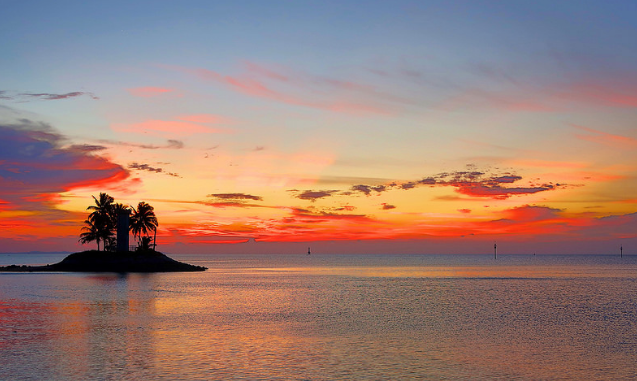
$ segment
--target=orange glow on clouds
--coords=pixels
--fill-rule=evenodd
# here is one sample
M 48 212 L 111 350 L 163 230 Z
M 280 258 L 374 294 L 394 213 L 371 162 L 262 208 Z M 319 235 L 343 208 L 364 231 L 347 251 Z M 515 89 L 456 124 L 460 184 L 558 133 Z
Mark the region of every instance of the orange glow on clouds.
M 186 74 L 201 87 L 251 97 L 246 113 L 233 112 L 235 106 L 208 105 L 206 97 L 190 97 L 176 106 L 161 94 L 175 93 L 172 89 L 156 87 L 130 88 L 128 93 L 144 99 L 135 99 L 142 111 L 132 119 L 113 123 L 110 130 L 89 140 L 70 128 L 67 136 L 47 125 L 23 119 L 0 128 L 0 236 L 5 242 L 52 241 L 55 235 L 75 244 L 92 195 L 105 191 L 127 205 L 146 200 L 155 206 L 160 221 L 159 240 L 165 246 L 278 242 L 388 240 L 412 240 L 417 243 L 444 240 L 507 238 L 521 243 L 541 238 L 572 241 L 635 239 L 637 215 L 634 201 L 637 139 L 620 119 L 603 130 L 572 123 L 562 109 L 576 110 L 583 105 L 602 107 L 632 107 L 632 93 L 625 87 L 583 86 L 573 83 L 528 87 L 523 82 L 509 89 L 490 90 L 455 87 L 429 104 L 428 112 L 446 114 L 430 120 L 416 109 L 415 102 L 377 82 L 374 86 L 358 78 L 345 80 L 280 66 L 246 62 L 238 73 L 226 74 L 211 69 L 161 66 L 170 74 Z M 538 119 L 560 133 L 546 138 L 551 147 L 528 145 Z M 452 142 L 463 141 L 462 152 L 434 148 L 428 139 L 439 135 Z M 502 141 L 481 145 L 467 136 L 467 126 Z M 481 120 L 480 113 L 490 114 L 494 110 L 508 110 L 505 126 L 491 126 L 492 116 Z M 350 115 L 365 116 L 384 114 L 384 118 L 355 119 Z M 281 108 L 288 119 L 277 119 Z M 480 110 L 466 121 L 466 114 Z M 299 111 L 293 105 L 313 109 Z M 484 154 L 485 148 L 498 154 Z

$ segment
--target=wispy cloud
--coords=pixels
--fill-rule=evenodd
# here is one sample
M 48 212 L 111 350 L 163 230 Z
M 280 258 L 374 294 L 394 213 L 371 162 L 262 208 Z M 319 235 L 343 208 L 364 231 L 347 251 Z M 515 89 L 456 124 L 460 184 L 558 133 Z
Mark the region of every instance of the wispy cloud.
M 355 192 L 360 192 L 368 196 L 373 192 L 380 193 L 384 192 L 389 189 L 388 188 L 387 186 L 383 185 L 378 185 L 374 186 L 366 185 L 358 184 L 360 185 L 355 185 L 351 187 L 351 190 Z
M 78 97 L 82 96 L 86 96 L 96 100 L 100 99 L 91 92 L 83 92 L 77 91 L 66 93 L 11 93 L 7 91 L 0 91 L 0 99 L 21 101 L 40 100 L 60 100 Z
M 255 207 L 259 208 L 265 206 L 261 205 L 252 203 L 248 203 L 244 201 L 239 200 L 231 201 L 218 201 L 212 200 L 214 201 L 209 201 L 199 202 L 200 204 L 217 208 L 226 208 L 230 207 L 243 208 L 250 208 Z
M 107 147 L 101 145 L 85 144 L 79 144 L 77 145 L 73 145 L 68 148 L 70 149 L 79 152 L 83 152 L 87 153 L 96 152 L 102 151 L 107 149 Z
M 208 194 L 207 196 L 211 200 L 200 202 L 204 205 L 220 208 L 235 207 L 245 208 L 256 207 L 260 208 L 263 207 L 268 207 L 263 205 L 247 202 L 250 201 L 262 201 L 263 197 L 242 193 L 217 193 L 215 194 Z
M 206 196 L 218 199 L 227 200 L 247 200 L 262 201 L 263 199 L 262 197 L 243 193 L 218 193 L 214 194 L 210 194 Z
M 234 122 L 229 118 L 214 114 L 190 114 L 188 115 L 181 115 L 175 118 L 182 121 L 195 123 L 208 124 L 230 124 Z
M 150 134 L 164 136 L 187 136 L 195 134 L 210 133 L 228 133 L 229 129 L 212 127 L 206 124 L 215 124 L 219 122 L 194 122 L 179 120 L 148 120 L 140 123 L 124 124 L 120 123 L 112 125 L 113 129 L 120 132 L 143 134 Z
M 634 149 L 637 145 L 637 139 L 635 138 L 613 134 L 579 125 L 571 124 L 571 126 L 586 133 L 575 134 L 578 138 L 589 141 L 610 146 L 615 148 L 624 149 Z
M 174 177 L 180 177 L 180 175 L 176 173 L 164 171 L 164 169 L 159 167 L 153 167 L 147 164 L 142 164 L 135 162 L 132 163 L 128 165 L 129 170 L 130 169 L 142 171 L 146 171 L 150 172 L 159 173 L 165 174 Z
M 500 88 L 496 90 L 486 86 L 482 87 L 465 88 L 446 98 L 439 103 L 438 108 L 446 110 L 453 110 L 469 108 L 493 109 L 516 112 L 552 112 L 563 111 L 582 106 L 595 107 L 626 108 L 637 108 L 637 82 L 632 79 L 597 79 L 585 78 L 570 80 L 546 82 L 524 78 L 518 78 L 514 80 L 507 79 L 505 83 L 499 82 Z M 493 80 L 488 83 L 493 84 Z
M 437 175 L 425 177 L 419 180 L 400 182 L 391 182 L 387 184 L 373 185 L 358 184 L 351 187 L 349 192 L 340 193 L 347 196 L 353 192 L 359 192 L 368 196 L 374 193 L 378 194 L 396 189 L 406 190 L 410 190 L 418 187 L 427 186 L 433 187 L 438 186 L 455 188 L 458 193 L 473 197 L 484 197 L 496 199 L 505 199 L 517 195 L 525 195 L 552 190 L 565 186 L 563 184 L 543 183 L 537 184 L 531 183 L 527 186 L 512 187 L 510 184 L 516 183 L 522 180 L 522 177 L 514 174 L 508 173 L 495 174 L 476 170 L 471 170 L 467 171 L 459 171 L 439 173 Z
M 306 209 L 298 208 L 294 208 L 292 214 L 297 217 L 306 222 L 318 223 L 322 222 L 326 222 L 336 220 L 363 221 L 368 222 L 373 221 L 370 217 L 360 214 L 353 214 L 337 213 L 326 211 L 313 211 Z
M 157 87 L 139 87 L 137 88 L 131 88 L 127 90 L 130 94 L 139 97 L 145 97 L 143 98 L 159 96 L 163 94 L 170 93 L 174 91 L 173 89 Z
M 371 86 L 306 73 L 281 67 L 270 67 L 247 61 L 243 66 L 243 72 L 235 75 L 226 75 L 209 69 L 162 65 L 160 67 L 181 72 L 212 83 L 223 85 L 232 90 L 253 97 L 266 99 L 282 103 L 319 109 L 335 112 L 364 115 L 377 114 L 388 114 L 393 112 L 392 102 L 402 101 L 397 98 L 379 92 Z
M 569 84 L 555 90 L 555 96 L 567 99 L 576 102 L 612 107 L 626 108 L 633 108 L 637 107 L 637 82 L 633 79 L 624 79 L 622 80 L 609 81 L 591 80 L 587 80 Z
M 317 200 L 322 198 L 329 197 L 333 194 L 338 192 L 338 190 L 321 190 L 317 191 L 311 190 L 306 190 L 301 192 L 300 192 L 294 197 L 304 200 L 308 200 L 313 202 Z
M 159 149 L 180 149 L 184 148 L 184 144 L 182 141 L 174 139 L 168 139 L 164 145 L 143 144 L 119 141 L 113 140 L 101 139 L 96 142 L 108 145 L 120 146 L 137 148 L 144 149 L 154 150 Z

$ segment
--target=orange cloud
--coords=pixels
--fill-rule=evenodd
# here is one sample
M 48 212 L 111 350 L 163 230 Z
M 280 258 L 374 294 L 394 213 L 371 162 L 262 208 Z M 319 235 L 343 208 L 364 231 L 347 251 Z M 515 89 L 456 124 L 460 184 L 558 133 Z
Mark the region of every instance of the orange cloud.
M 173 89 L 164 88 L 156 87 L 140 87 L 136 88 L 126 89 L 130 94 L 139 97 L 151 97 L 156 96 L 174 91 Z
M 52 195 L 81 187 L 106 185 L 114 181 L 121 182 L 129 178 L 129 172 L 119 165 L 112 162 L 106 158 L 94 155 L 80 146 L 64 147 L 62 144 L 67 138 L 49 129 L 45 131 L 35 130 L 30 125 L 23 125 L 18 127 L 8 127 L 0 126 L 0 183 L 5 201 L 22 207 L 37 208 L 36 204 L 25 204 L 24 200 L 34 199 L 34 197 L 43 202 L 52 200 Z
M 627 178 L 627 176 L 621 175 L 611 174 L 607 172 L 598 172 L 580 171 L 575 172 L 561 173 L 544 173 L 543 176 L 551 178 L 560 178 L 561 181 L 575 182 L 582 181 L 605 182 L 611 181 L 622 180 Z

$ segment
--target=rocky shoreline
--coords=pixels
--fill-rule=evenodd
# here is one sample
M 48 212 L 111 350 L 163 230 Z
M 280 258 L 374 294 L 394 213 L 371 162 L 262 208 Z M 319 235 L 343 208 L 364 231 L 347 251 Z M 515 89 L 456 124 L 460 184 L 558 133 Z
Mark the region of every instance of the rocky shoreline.
M 121 273 L 138 272 L 142 273 L 165 272 L 181 272 L 204 271 L 208 269 L 206 267 L 193 265 L 177 261 L 169 257 L 164 254 L 153 250 L 129 252 L 108 252 L 91 250 L 71 254 L 58 263 L 41 266 L 16 265 L 4 266 L 0 266 L 0 271 L 11 272 L 112 272 Z

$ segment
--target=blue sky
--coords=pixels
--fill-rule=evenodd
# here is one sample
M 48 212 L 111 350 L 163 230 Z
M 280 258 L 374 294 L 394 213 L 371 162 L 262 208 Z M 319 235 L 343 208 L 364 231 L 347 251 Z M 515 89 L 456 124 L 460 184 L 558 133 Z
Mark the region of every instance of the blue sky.
M 123 202 L 154 201 L 163 227 L 159 235 L 169 246 L 186 241 L 194 251 L 225 250 L 215 242 L 275 242 L 376 240 L 414 242 L 414 249 L 433 239 L 447 240 L 430 247 L 457 247 L 459 236 L 469 236 L 479 244 L 497 238 L 523 242 L 543 237 L 548 253 L 553 243 L 592 237 L 598 241 L 636 240 L 628 225 L 635 219 L 637 72 L 637 4 L 630 2 L 427 1 L 125 2 L 65 2 L 6 1 L 0 21 L 0 42 L 6 59 L 0 60 L 0 122 L 9 144 L 41 143 L 41 166 L 17 148 L 0 155 L 0 178 L 11 192 L 0 193 L 0 224 L 17 227 L 0 237 L 7 247 L 73 245 L 91 195 L 105 190 Z M 37 195 L 35 172 L 53 158 L 71 160 L 82 174 L 84 162 L 102 166 L 81 179 L 44 186 Z M 615 236 L 607 231 L 609 218 L 624 221 Z M 45 229 L 50 225 L 65 226 L 52 237 Z M 256 204 L 228 197 L 253 196 Z M 16 173 L 22 173 L 22 188 L 15 183 Z M 50 165 L 50 178 L 60 178 Z M 596 225 L 597 234 L 583 231 Z M 501 226 L 510 219 L 518 224 Z

